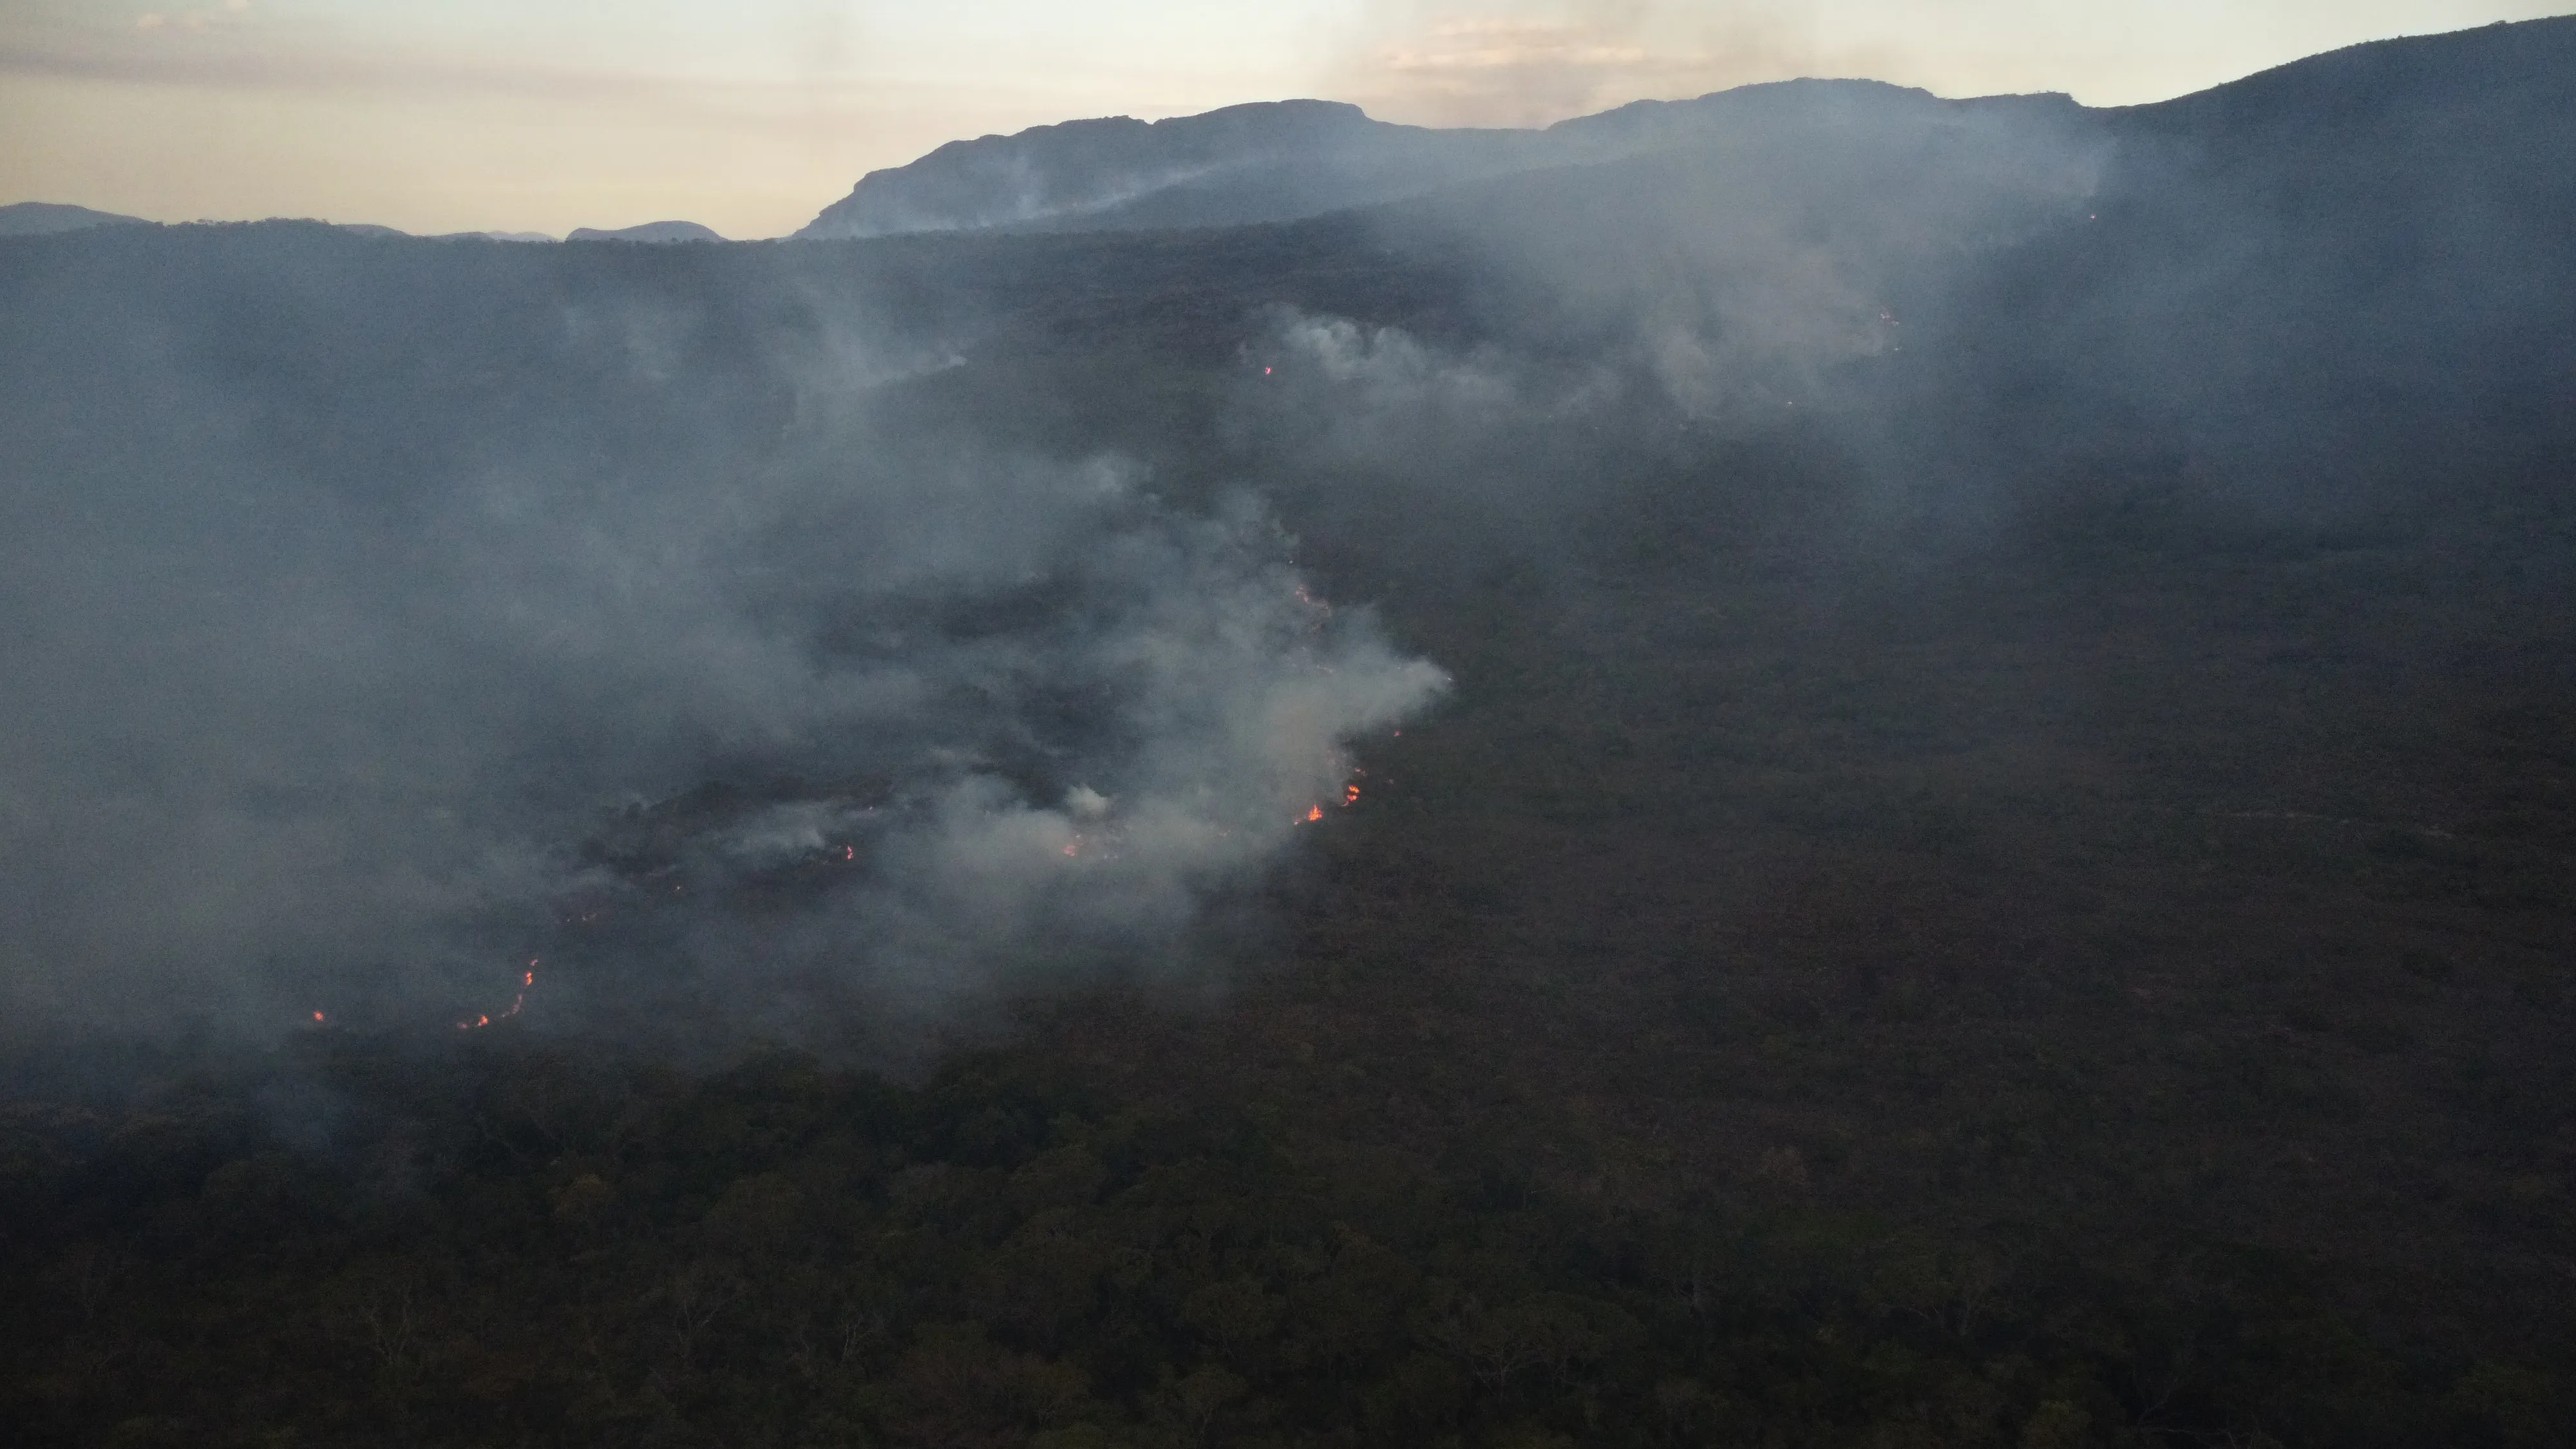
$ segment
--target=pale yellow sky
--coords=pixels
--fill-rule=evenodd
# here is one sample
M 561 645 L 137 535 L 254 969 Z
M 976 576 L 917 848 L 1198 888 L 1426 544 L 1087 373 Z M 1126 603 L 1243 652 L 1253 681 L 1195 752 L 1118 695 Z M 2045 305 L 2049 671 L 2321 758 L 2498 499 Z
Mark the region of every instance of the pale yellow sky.
M 2566 0 L 2168 0 L 2152 4 L 2073 0 L 1818 0 L 1814 3 L 1520 0 L 1190 0 L 965 0 L 939 7 L 858 0 L 456 0 L 431 7 L 378 0 L 0 0 L 0 201 L 57 200 L 164 220 L 301 215 L 429 232 L 471 229 L 562 231 L 686 217 L 738 238 L 791 232 L 870 169 L 907 161 L 944 141 L 1084 116 L 1185 114 L 1240 101 L 1311 95 L 1354 101 L 1381 118 L 1427 124 L 1535 125 L 1644 97 L 1670 98 L 1796 75 L 1869 76 L 1956 95 L 2061 89 L 2097 106 L 2163 99 L 2345 43 L 2569 12 Z

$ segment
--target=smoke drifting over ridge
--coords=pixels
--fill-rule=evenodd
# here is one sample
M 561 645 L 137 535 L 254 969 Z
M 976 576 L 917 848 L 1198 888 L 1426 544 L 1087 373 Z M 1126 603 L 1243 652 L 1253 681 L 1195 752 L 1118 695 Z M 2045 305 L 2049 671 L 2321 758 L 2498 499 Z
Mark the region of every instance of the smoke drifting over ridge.
M 509 392 L 370 352 L 326 384 L 281 354 L 345 342 L 422 301 L 343 292 L 326 267 L 294 267 L 291 234 L 271 275 L 192 278 L 293 317 L 274 357 L 173 314 L 90 320 L 102 340 L 41 303 L 17 310 L 11 370 L 56 406 L 13 447 L 0 571 L 13 706 L 0 714 L 0 847 L 10 1009 L 24 1021 L 263 1030 L 324 1011 L 335 1019 L 432 1021 L 505 1009 L 529 958 L 545 961 L 532 1013 L 600 1026 L 689 1013 L 687 1032 L 832 1037 L 853 1005 L 914 1020 L 1006 980 L 1149 956 L 1188 924 L 1196 899 L 1263 866 L 1348 779 L 1343 743 L 1418 711 L 1443 685 L 1438 669 L 1392 650 L 1363 611 L 1333 611 L 1306 590 L 1277 528 L 1248 496 L 1174 507 L 1136 464 L 908 437 L 855 402 L 907 364 L 852 362 L 854 324 L 792 326 L 725 341 L 723 318 L 654 296 L 552 298 L 551 321 L 524 329 L 554 392 L 516 416 Z M 711 400 L 721 375 L 748 371 L 762 384 Z
M 1645 106 L 1624 123 L 1639 132 L 1674 127 L 1666 146 L 1594 165 L 1475 181 L 1412 205 L 1370 213 L 1372 236 L 1396 254 L 1454 256 L 1476 283 L 1453 317 L 1427 319 L 1436 332 L 1289 307 L 1274 311 L 1254 353 L 1282 371 L 1240 410 L 1251 456 L 1299 456 L 1327 466 L 1400 467 L 1409 478 L 1482 490 L 1601 494 L 1596 471 L 1561 450 L 1596 453 L 1687 427 L 1700 440 L 1756 436 L 1792 420 L 1830 418 L 1838 442 L 1862 449 L 1879 426 L 1908 332 L 2026 243 L 2084 228 L 2112 148 L 2098 119 L 2056 96 L 1955 103 L 1875 83 L 1797 82 L 1717 96 L 1730 123 L 1667 121 Z M 1892 480 L 1918 468 L 1919 456 L 1877 460 Z
M 528 958 L 546 962 L 533 1010 L 583 1022 L 716 1019 L 798 1034 L 857 999 L 909 1018 L 1031 973 L 1152 957 L 1210 888 L 1242 879 L 1340 791 L 1340 745 L 1419 709 L 1441 682 L 1355 615 L 1314 605 L 1254 492 L 1317 544 L 1317 574 L 1365 598 L 1577 558 L 1570 524 L 1713 535 L 1777 506 L 1780 557 L 1804 565 L 1889 495 L 1968 520 L 2095 487 L 2166 511 L 2253 479 L 2326 516 L 2358 496 L 2340 473 L 2272 468 L 2287 442 L 2374 449 L 2462 398 L 2524 407 L 2566 374 L 2550 302 L 2564 294 L 2564 169 L 2460 162 L 2563 112 L 2561 69 L 2506 87 L 2427 89 L 2462 128 L 2387 165 L 2332 131 L 2228 161 L 2230 140 L 2294 77 L 2259 78 L 2212 106 L 2112 117 L 2045 96 L 1956 103 L 1869 83 L 1795 83 L 1623 114 L 1621 159 L 1469 182 L 1407 204 L 1232 231 L 659 249 L 367 239 L 299 226 L 127 232 L 12 244 L 0 258 L 2 665 L 19 688 L 0 718 L 9 993 L 25 1020 L 427 1019 L 506 1008 Z M 2354 369 L 2325 365 L 2364 322 L 2411 339 L 2373 354 L 2414 412 L 2355 405 Z M 2418 52 L 2390 49 L 2309 69 L 2360 69 L 2403 92 Z M 2439 238 L 2445 266 L 2365 288 L 2394 252 Z

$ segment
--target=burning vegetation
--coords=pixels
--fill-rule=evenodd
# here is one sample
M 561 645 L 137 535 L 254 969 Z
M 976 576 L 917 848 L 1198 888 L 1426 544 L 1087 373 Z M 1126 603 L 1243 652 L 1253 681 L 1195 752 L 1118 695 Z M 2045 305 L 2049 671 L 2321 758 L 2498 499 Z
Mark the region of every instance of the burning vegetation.
M 1806 130 L 1472 185 L 1431 202 L 1245 229 L 659 249 L 438 243 L 287 224 L 0 240 L 0 896 L 12 1042 L 0 1108 L 0 1423 L 27 1445 L 882 1445 L 913 1449 L 1487 1449 L 1878 1445 L 2534 1449 L 2574 1422 L 2576 807 L 2576 349 L 2544 320 L 2576 308 L 2576 173 L 2564 165 L 2576 22 L 2330 56 L 2210 97 L 2108 115 L 2036 97 L 1897 132 L 1832 86 Z

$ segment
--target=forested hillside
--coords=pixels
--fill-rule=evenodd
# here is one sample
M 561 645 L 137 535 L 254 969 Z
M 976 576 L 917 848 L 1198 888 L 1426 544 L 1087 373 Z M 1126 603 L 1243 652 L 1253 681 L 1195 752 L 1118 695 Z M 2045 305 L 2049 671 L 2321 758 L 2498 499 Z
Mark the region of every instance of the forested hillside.
M 2545 1446 L 2576 1416 L 2576 356 L 2568 21 L 2347 54 L 2086 126 L 1673 152 L 1491 181 L 1394 207 L 1227 230 L 638 248 L 355 237 L 313 224 L 125 229 L 0 241 L 0 591 L 17 629 L 0 829 L 15 880 L 0 1156 L 0 1412 L 27 1444 Z M 493 860 L 543 874 L 543 892 L 488 885 Z

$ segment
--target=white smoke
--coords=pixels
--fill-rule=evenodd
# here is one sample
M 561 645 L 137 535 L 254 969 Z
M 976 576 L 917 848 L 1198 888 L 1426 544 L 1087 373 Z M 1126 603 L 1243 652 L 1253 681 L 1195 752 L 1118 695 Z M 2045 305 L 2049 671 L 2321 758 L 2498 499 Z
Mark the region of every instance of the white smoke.
M 532 1019 L 649 1014 L 663 996 L 722 1002 L 735 1021 L 792 1025 L 894 999 L 924 1011 L 1021 975 L 1148 957 L 1169 947 L 1206 896 L 1258 873 L 1346 779 L 1348 742 L 1420 710 L 1445 680 L 1385 642 L 1365 610 L 1327 610 L 1288 561 L 1288 540 L 1248 497 L 1183 509 L 1156 498 L 1142 469 L 1113 457 L 1068 461 L 893 434 L 851 406 L 886 370 L 788 377 L 785 434 L 751 447 L 673 423 L 671 457 L 507 448 L 396 480 L 311 467 L 230 426 L 248 383 L 153 364 L 172 399 L 109 469 L 43 458 L 8 501 L 0 719 L 0 961 L 21 1016 L 246 1025 L 307 1020 L 312 1009 L 431 1019 L 547 956 Z M 562 344 L 603 372 L 586 406 L 629 390 L 678 410 L 706 379 L 704 308 L 570 310 Z M 370 426 L 473 438 L 476 421 L 406 399 Z M 335 419 L 293 417 L 293 427 L 328 437 Z

